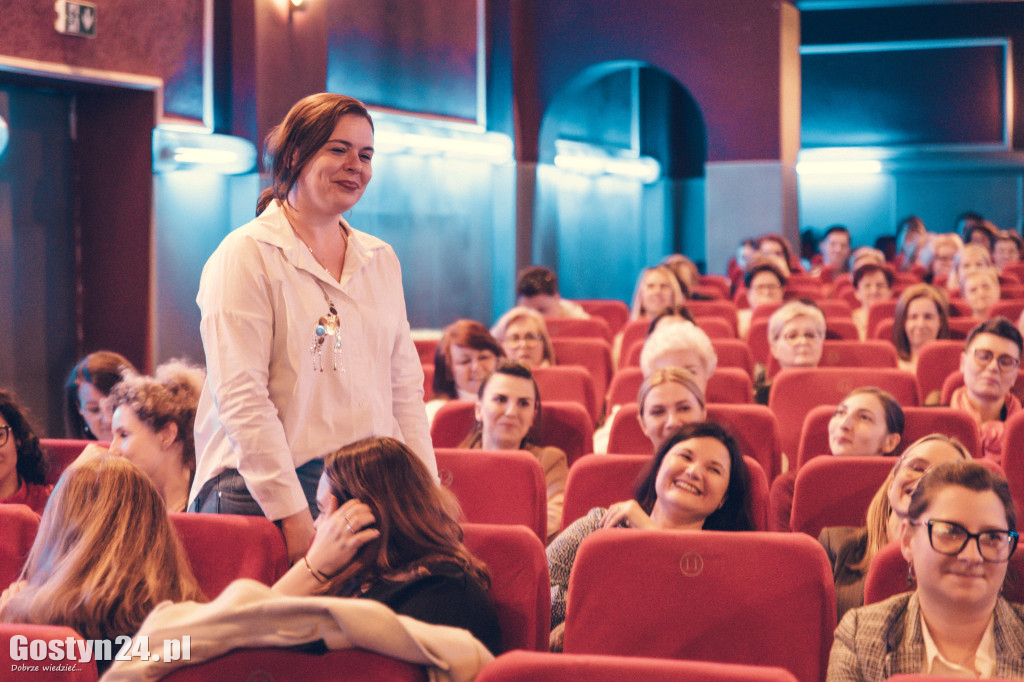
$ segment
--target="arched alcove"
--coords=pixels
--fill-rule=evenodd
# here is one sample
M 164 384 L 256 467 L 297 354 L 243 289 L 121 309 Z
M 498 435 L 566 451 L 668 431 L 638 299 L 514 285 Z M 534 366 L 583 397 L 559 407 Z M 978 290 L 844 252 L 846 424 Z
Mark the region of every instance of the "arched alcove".
M 643 62 L 621 61 L 593 65 L 576 76 L 552 101 L 544 115 L 540 133 L 534 240 L 532 261 L 558 266 L 564 294 L 571 297 L 601 297 L 629 299 L 638 270 L 673 252 L 684 252 L 696 261 L 704 261 L 703 175 L 707 154 L 707 135 L 701 110 L 686 88 L 666 72 Z M 656 179 L 638 177 L 644 169 L 656 166 L 659 170 Z M 627 172 L 605 172 L 614 166 Z M 601 160 L 616 162 L 601 167 Z

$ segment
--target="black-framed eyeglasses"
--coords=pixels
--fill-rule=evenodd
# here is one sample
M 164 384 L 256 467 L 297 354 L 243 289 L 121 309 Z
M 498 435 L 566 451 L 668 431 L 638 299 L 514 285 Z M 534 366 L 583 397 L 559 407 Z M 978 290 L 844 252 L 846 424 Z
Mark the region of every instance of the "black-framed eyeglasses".
M 986 530 L 976 533 L 970 533 L 962 526 L 954 522 L 932 519 L 927 522 L 929 541 L 932 549 L 941 554 L 957 557 L 964 549 L 970 540 L 975 540 L 979 553 L 983 560 L 994 563 L 1002 563 L 1008 561 L 1017 547 L 1019 535 L 1016 531 L 1004 530 Z M 923 525 L 918 522 L 911 525 Z
M 0 447 L 6 445 L 9 439 L 12 428 L 8 425 L 3 425 L 5 426 L 0 426 Z

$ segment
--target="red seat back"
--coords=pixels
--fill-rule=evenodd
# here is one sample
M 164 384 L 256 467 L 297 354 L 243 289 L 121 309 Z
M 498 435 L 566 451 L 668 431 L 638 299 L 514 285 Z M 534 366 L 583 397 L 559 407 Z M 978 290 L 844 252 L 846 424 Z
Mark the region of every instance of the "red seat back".
M 466 522 L 502 525 L 522 525 L 532 530 L 542 539 L 547 539 L 546 488 L 543 470 L 538 460 L 531 453 L 520 451 L 489 451 L 469 449 L 437 448 L 435 452 L 440 483 L 452 492 L 459 502 Z
M 583 367 L 575 365 L 559 365 L 552 367 L 535 367 L 531 371 L 540 391 L 542 405 L 552 402 L 570 402 L 578 404 L 584 408 L 590 416 L 592 425 L 596 425 L 600 417 L 601 407 L 598 402 L 593 380 L 589 372 Z
M 630 656 L 574 655 L 561 653 L 557 654 L 521 651 L 510 651 L 486 666 L 476 678 L 476 682 L 563 682 L 570 680 L 593 682 L 620 682 L 624 680 L 643 680 L 647 682 L 678 682 L 684 680 L 700 680 L 704 682 L 797 682 L 790 672 L 780 668 L 745 666 L 699 661 L 681 661 Z
M 867 339 L 877 338 L 875 332 L 879 324 L 885 320 L 893 320 L 898 299 L 893 298 L 888 300 L 880 301 L 872 304 L 868 309 L 867 324 Z
M 826 339 L 823 343 L 823 351 L 818 367 L 869 367 L 892 368 L 897 367 L 897 356 L 895 348 L 891 342 L 878 340 L 859 341 Z M 769 367 L 769 375 L 774 376 L 779 370 L 778 361 L 772 356 Z
M 952 373 L 958 371 L 960 360 L 964 347 L 963 340 L 941 339 L 927 342 L 922 346 L 919 352 L 916 374 L 922 399 L 926 398 L 933 392 L 937 391 L 941 392 L 944 381 Z
M 733 367 L 719 367 L 709 379 L 705 397 L 707 403 L 751 404 L 753 390 L 751 377 L 744 369 Z M 637 367 L 626 367 L 619 370 L 613 377 L 609 390 L 607 408 L 610 413 L 612 406 L 636 402 L 640 386 L 643 382 L 642 371 Z
M 713 336 L 709 333 L 709 338 L 716 354 L 718 367 L 738 367 L 746 370 L 749 374 L 753 374 L 754 361 L 748 345 L 745 341 L 735 338 Z M 620 363 L 620 368 L 633 367 L 639 367 L 644 342 L 642 340 L 634 343 L 632 347 Z
M 831 569 L 825 551 L 817 541 L 802 535 L 755 532 L 739 533 L 704 531 L 651 531 L 632 529 L 609 529 L 591 534 L 579 547 L 570 579 L 564 645 L 565 652 L 575 654 L 606 654 L 699 660 L 784 667 L 801 680 L 824 680 L 836 619 L 836 603 Z M 729 645 L 724 647 L 721 633 L 729 633 Z
M 0 504 L 0 584 L 5 588 L 16 580 L 22 569 L 39 527 L 40 517 L 27 506 L 19 504 Z
M 976 424 L 970 416 L 962 411 L 947 407 L 904 407 L 905 426 L 903 436 L 894 454 L 899 454 L 907 446 L 923 436 L 936 432 L 957 438 L 974 457 L 980 455 L 980 438 Z M 822 455 L 829 455 L 828 424 L 835 410 L 835 406 L 828 405 L 814 407 L 806 416 L 801 434 L 800 444 L 797 459 L 797 468 L 802 467 L 809 459 Z
M 794 489 L 790 528 L 795 532 L 803 532 L 816 539 L 823 528 L 833 526 L 864 526 L 867 509 L 871 500 L 897 461 L 895 457 L 829 457 L 814 457 L 797 471 Z
M 912 374 L 898 369 L 880 368 L 820 368 L 804 369 L 784 369 L 774 378 L 769 397 L 769 407 L 779 421 L 782 451 L 792 457 L 798 452 L 801 432 L 806 415 L 817 405 L 837 405 L 852 389 L 864 386 L 876 386 L 889 392 L 903 407 L 919 405 L 916 379 Z
M 433 365 L 435 362 L 435 355 L 440 339 L 434 338 L 429 339 L 414 339 L 414 344 L 416 348 L 421 364 L 428 364 Z
M 88 445 L 97 444 L 107 447 L 110 443 L 97 443 L 97 441 L 73 439 L 53 439 L 41 438 L 40 443 L 49 466 L 45 482 L 49 484 L 55 484 L 63 472 L 81 453 Z
M 469 551 L 487 565 L 491 580 L 489 596 L 495 608 L 502 634 L 503 649 L 547 650 L 550 625 L 550 587 L 547 562 L 543 545 L 534 533 L 520 526 L 501 526 L 467 523 L 463 525 L 464 543 Z
M 170 682 L 207 682 L 211 680 L 286 680 L 295 679 L 324 680 L 337 678 L 339 671 L 344 671 L 344 680 L 354 682 L 377 682 L 384 680 L 399 682 L 426 682 L 429 678 L 424 667 L 362 649 L 345 649 L 329 651 L 325 653 L 303 651 L 293 648 L 268 648 L 240 648 L 204 662 L 179 668 L 161 679 Z
M 652 320 L 648 318 L 641 318 L 632 320 L 622 329 L 622 337 L 620 349 L 619 368 L 623 367 L 622 360 L 626 353 L 628 353 L 635 343 L 644 341 L 647 337 L 649 328 Z
M 1001 465 L 1004 471 L 1013 497 L 1019 507 L 1024 505 L 1024 411 L 1009 417 L 1005 424 L 1002 439 L 1002 458 Z
M 281 532 L 274 523 L 261 516 L 247 516 L 224 514 L 171 513 L 170 518 L 183 545 L 200 588 L 208 598 L 213 599 L 232 581 L 239 578 L 250 578 L 272 586 L 289 568 L 287 551 Z
M 611 359 L 611 348 L 609 343 L 603 339 L 593 338 L 570 337 L 552 339 L 558 366 L 576 365 L 583 367 L 591 377 L 598 406 L 602 409 L 607 390 L 613 371 Z
M 616 334 L 629 321 L 630 311 L 628 305 L 622 301 L 613 299 L 586 299 L 576 301 L 589 316 L 603 319 L 607 324 L 611 333 Z
M 551 337 L 596 337 L 611 342 L 612 338 L 612 333 L 607 322 L 600 318 L 581 319 L 560 317 L 551 317 L 545 316 L 544 320 Z
M 991 309 L 989 313 L 989 318 L 1000 316 L 1006 317 L 1013 322 L 1016 323 L 1024 309 L 1024 299 L 1018 298 L 1008 298 L 1004 296 L 1002 300 L 996 302 Z
M 590 415 L 584 407 L 574 403 L 552 402 L 543 404 L 540 424 L 535 424 L 529 437 L 538 445 L 558 447 L 564 451 L 569 465 L 583 455 L 593 451 L 593 428 Z M 475 425 L 474 402 L 454 400 L 448 402 L 439 409 L 431 426 L 431 438 L 435 448 L 457 448 Z

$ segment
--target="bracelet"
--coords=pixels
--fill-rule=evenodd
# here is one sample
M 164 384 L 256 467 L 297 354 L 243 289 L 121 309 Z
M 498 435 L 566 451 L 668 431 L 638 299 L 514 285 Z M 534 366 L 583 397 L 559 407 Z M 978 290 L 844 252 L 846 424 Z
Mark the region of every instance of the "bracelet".
M 314 569 L 310 564 L 305 556 L 303 556 L 303 561 L 307 569 L 310 574 L 318 583 L 323 584 L 329 582 L 330 578 L 321 572 Z

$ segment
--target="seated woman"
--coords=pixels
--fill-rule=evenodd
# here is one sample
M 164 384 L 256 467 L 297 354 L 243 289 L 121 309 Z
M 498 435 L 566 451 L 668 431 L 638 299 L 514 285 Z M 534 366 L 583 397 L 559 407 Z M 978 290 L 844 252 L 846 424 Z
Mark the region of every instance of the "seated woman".
M 990 250 L 976 243 L 970 243 L 963 247 L 956 257 L 953 273 L 948 279 L 947 287 L 953 296 L 963 292 L 962 282 L 967 275 L 976 271 L 990 269 L 994 267 Z
M 796 300 L 786 303 L 770 316 L 767 332 L 771 355 L 777 360 L 780 370 L 791 368 L 817 367 L 822 356 L 826 327 L 824 315 L 820 308 L 809 301 Z M 756 403 L 767 405 L 771 386 L 772 377 L 768 376 L 768 368 L 759 364 L 755 369 L 754 384 L 754 399 Z
M 746 290 L 747 307 L 737 311 L 738 331 L 738 337 L 745 340 L 748 336 L 754 310 L 761 305 L 776 305 L 782 303 L 784 296 L 787 277 L 782 260 L 777 258 L 760 255 L 756 255 L 749 262 L 747 271 L 743 279 Z
M 461 319 L 446 327 L 435 351 L 435 369 L 432 388 L 433 398 L 425 404 L 428 420 L 432 423 L 437 412 L 448 400 L 476 400 L 481 381 L 492 372 L 498 360 L 504 356 L 504 351 L 483 324 L 473 320 Z
M 828 435 L 830 454 L 834 456 L 888 456 L 894 454 L 901 440 L 905 424 L 903 409 L 892 395 L 876 387 L 862 387 L 853 390 L 843 398 L 828 424 Z M 797 472 L 792 469 L 775 477 L 770 490 L 771 530 L 790 531 L 790 520 Z M 807 453 L 815 456 L 822 453 Z
M 948 319 L 948 303 L 946 293 L 939 289 L 923 283 L 910 286 L 904 290 L 898 301 L 894 312 L 893 331 L 893 343 L 897 351 L 899 369 L 915 373 L 920 349 L 929 341 L 950 338 Z M 926 400 L 926 404 L 935 404 Z
M 112 453 L 126 458 L 147 475 L 156 487 L 170 512 L 185 512 L 196 465 L 194 435 L 195 417 L 205 377 L 205 371 L 180 361 L 172 361 L 157 368 L 154 378 L 129 372 L 113 389 L 111 398 L 114 403 Z
M 911 215 L 901 221 L 898 226 L 897 233 L 897 253 L 893 263 L 902 272 L 911 271 L 918 259 L 918 254 L 928 239 L 926 227 L 922 219 L 915 215 Z
M 383 603 L 397 613 L 429 623 L 466 628 L 494 654 L 501 653 L 501 636 L 496 615 L 486 593 L 490 583 L 487 569 L 462 544 L 463 532 L 457 520 L 461 513 L 453 496 L 436 483 L 419 458 L 397 439 L 373 437 L 352 443 L 327 456 L 316 495 L 320 514 L 315 523 L 316 534 L 303 560 L 295 564 L 272 588 L 283 595 L 331 595 L 372 599 Z
M 45 483 L 47 464 L 37 436 L 25 415 L 25 411 L 11 392 L 0 390 L 0 503 L 28 505 L 36 514 L 42 514 L 53 487 Z
M 949 278 L 954 277 L 954 267 L 959 253 L 964 246 L 960 237 L 955 234 L 932 234 L 920 251 L 918 257 L 918 262 L 925 270 L 923 277 L 924 282 L 937 286 L 946 286 Z
M 106 454 L 78 458 L 62 475 L 43 514 L 38 532 L 18 580 L 0 596 L 0 622 L 63 625 L 73 628 L 85 639 L 109 639 L 133 635 L 153 608 L 162 601 L 204 600 L 159 494 L 148 478 L 128 461 Z
M 851 316 L 856 327 L 861 340 L 866 340 L 869 332 L 868 325 L 869 308 L 875 303 L 890 300 L 892 296 L 892 289 L 894 278 L 892 271 L 887 267 L 874 263 L 866 263 L 855 269 L 853 273 L 853 284 L 856 298 L 861 306 L 852 311 Z
M 647 268 L 643 271 L 638 279 L 632 300 L 631 311 L 631 319 L 653 318 L 667 308 L 683 305 L 686 301 L 677 278 L 670 268 L 664 265 L 659 265 Z
M 98 351 L 88 355 L 75 365 L 65 383 L 65 415 L 66 437 L 72 439 L 85 439 L 109 442 L 112 438 L 111 422 L 112 412 L 106 400 L 113 386 L 120 381 L 124 370 L 136 371 L 133 365 L 122 355 L 109 351 Z
M 911 495 L 922 475 L 931 468 L 947 462 L 971 460 L 971 456 L 960 442 L 943 434 L 933 433 L 919 439 L 906 448 L 874 496 L 866 513 L 866 526 L 859 528 L 845 526 L 827 527 L 820 532 L 819 541 L 824 546 L 832 564 L 836 589 L 838 620 L 850 609 L 863 605 L 865 578 L 872 559 L 885 544 L 898 538 L 899 522 L 906 517 Z
M 876 681 L 901 673 L 940 676 L 1018 679 L 1024 676 L 1024 605 L 1010 604 L 1000 595 L 1007 572 L 1007 563 L 1017 546 L 1016 515 L 1006 479 L 987 468 L 974 462 L 954 462 L 936 467 L 922 477 L 911 497 L 907 518 L 900 523 L 900 544 L 917 589 L 847 613 L 837 628 L 828 666 L 828 680 Z
M 492 337 L 502 346 L 505 357 L 522 363 L 530 368 L 551 366 L 556 363 L 554 348 L 543 317 L 540 313 L 530 308 L 519 306 L 511 309 L 500 317 L 491 330 Z
M 1015 264 L 1020 262 L 1022 251 L 1024 251 L 1024 241 L 1019 234 L 1011 230 L 1000 230 L 997 235 L 993 243 L 992 257 L 994 266 L 996 267 L 1000 274 L 1004 273 L 1006 266 Z
M 978 270 L 974 270 L 966 273 L 960 279 L 960 290 L 963 297 L 971 308 L 972 316 L 983 321 L 990 317 L 992 308 L 1000 299 L 1000 287 L 997 273 L 994 267 L 989 267 Z
M 560 529 L 565 486 L 568 473 L 566 454 L 558 447 L 541 447 L 528 439 L 528 433 L 541 416 L 541 402 L 538 387 L 528 368 L 518 362 L 504 361 L 481 383 L 476 410 L 476 425 L 458 447 L 488 450 L 524 450 L 533 454 L 541 464 L 547 488 L 547 529 L 549 538 L 554 536 Z
M 788 239 L 779 233 L 766 233 L 757 239 L 757 252 L 763 255 L 780 259 L 784 268 L 783 274 L 787 277 L 793 272 L 803 272 L 803 269 Z
M 684 425 L 706 420 L 706 408 L 704 394 L 695 377 L 690 371 L 676 367 L 666 367 L 655 371 L 644 381 L 639 390 L 637 399 L 639 423 L 644 435 L 651 441 L 654 453 L 658 451 L 664 442 Z
M 607 508 L 595 508 L 564 530 L 547 548 L 552 599 L 552 650 L 560 650 L 570 574 L 579 546 L 588 535 L 603 528 L 630 527 L 647 529 L 740 531 L 753 529 L 750 507 L 750 485 L 748 472 L 735 437 L 714 422 L 699 422 L 684 426 L 661 445 L 650 462 L 637 486 L 633 499 L 616 503 Z

